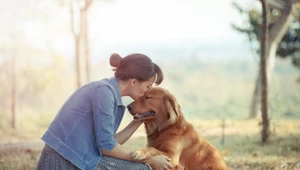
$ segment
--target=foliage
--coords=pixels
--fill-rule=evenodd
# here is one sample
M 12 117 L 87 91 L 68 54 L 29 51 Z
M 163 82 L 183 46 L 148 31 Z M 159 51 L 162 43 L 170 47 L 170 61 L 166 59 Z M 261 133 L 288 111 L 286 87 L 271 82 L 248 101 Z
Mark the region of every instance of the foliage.
M 184 60 L 160 61 L 156 62 L 163 67 L 165 75 L 165 80 L 161 85 L 175 95 L 187 117 L 204 120 L 211 120 L 224 118 L 228 119 L 239 120 L 246 118 L 249 106 L 250 90 L 254 84 L 253 79 L 257 67 L 255 63 L 245 61 L 209 62 L 195 59 L 191 57 Z M 25 128 L 22 122 L 30 122 L 34 129 L 47 126 L 51 120 L 41 122 L 40 118 L 53 117 L 70 94 L 75 90 L 73 70 L 70 63 L 68 63 L 59 56 L 50 60 L 50 64 L 38 67 L 33 65 L 27 69 L 26 75 L 31 75 L 31 77 L 18 75 L 18 79 L 19 85 L 17 103 L 17 122 L 19 122 L 19 128 Z M 299 90 L 299 86 L 295 83 L 294 79 L 297 74 L 296 70 L 290 66 L 288 60 L 279 62 L 275 67 L 272 85 L 270 88 L 270 96 L 269 100 L 270 114 L 271 119 L 283 118 L 288 119 L 300 118 L 300 107 L 298 104 L 300 101 L 300 93 L 294 93 Z M 10 122 L 9 105 L 10 100 L 1 100 L 9 97 L 9 82 L 5 81 L 0 88 L 0 102 L 6 103 L 2 108 L 0 113 L 2 118 L 0 121 L 0 127 L 7 128 L 8 122 Z M 106 61 L 100 61 L 92 71 L 94 74 L 91 80 L 97 80 L 104 77 L 110 77 L 113 73 L 107 65 Z M 127 104 L 132 100 L 126 99 L 123 104 Z
M 225 118 L 230 119 L 244 119 L 247 115 L 249 107 L 249 99 L 251 95 L 250 89 L 252 88 L 254 84 L 252 80 L 255 75 L 255 71 L 257 67 L 255 63 L 244 61 L 231 61 L 220 63 L 211 63 L 203 61 L 195 61 L 191 59 L 187 59 L 187 61 L 174 61 L 168 65 L 165 66 L 166 82 L 161 85 L 170 90 L 178 99 L 186 115 L 191 118 L 208 120 Z M 271 119 L 276 118 L 289 118 L 286 113 L 290 113 L 291 118 L 299 118 L 300 114 L 297 110 L 300 109 L 297 104 L 300 100 L 300 94 L 294 92 L 299 90 L 299 85 L 296 84 L 294 80 L 297 73 L 295 69 L 289 67 L 288 59 L 286 62 L 277 62 L 275 69 L 272 84 L 270 88 L 269 100 L 270 114 Z M 175 67 L 177 69 L 171 69 Z
M 295 9 L 293 15 L 293 20 L 289 27 L 288 31 L 287 31 L 279 45 L 276 53 L 278 57 L 284 58 L 291 57 L 293 65 L 300 69 L 300 7 Z M 247 10 L 243 8 L 236 3 L 233 3 L 233 5 L 241 14 L 247 18 L 245 22 L 246 27 L 240 27 L 234 24 L 231 26 L 236 30 L 241 33 L 246 34 L 250 42 L 255 45 L 251 45 L 253 49 L 258 55 L 260 50 L 258 45 L 260 40 L 261 34 L 261 26 L 262 24 L 261 11 L 255 7 Z M 269 11 L 269 32 L 271 31 L 278 18 L 281 16 L 279 9 L 270 8 Z

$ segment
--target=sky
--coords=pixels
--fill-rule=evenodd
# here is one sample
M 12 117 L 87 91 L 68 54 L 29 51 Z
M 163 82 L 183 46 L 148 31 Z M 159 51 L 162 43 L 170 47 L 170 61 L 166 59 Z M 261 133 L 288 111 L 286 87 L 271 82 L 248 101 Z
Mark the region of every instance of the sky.
M 232 6 L 233 0 L 132 0 L 95 0 L 89 12 L 89 37 L 90 41 L 92 58 L 106 57 L 113 52 L 118 52 L 123 55 L 137 51 L 151 53 L 154 55 L 158 54 L 157 49 L 165 51 L 171 50 L 175 51 L 178 50 L 179 56 L 192 50 L 201 49 L 203 53 L 216 53 L 218 49 L 224 48 L 232 52 L 237 53 L 249 48 L 247 44 L 247 38 L 231 28 L 232 23 L 243 25 L 242 18 L 238 12 Z M 0 0 L 0 20 L 3 23 L 13 23 L 23 27 L 29 43 L 34 47 L 43 50 L 55 50 L 63 55 L 70 57 L 74 57 L 74 41 L 69 29 L 68 30 L 69 22 L 68 9 L 63 9 L 57 10 L 54 6 L 54 1 L 46 0 L 39 2 L 38 10 L 45 11 L 53 8 L 50 13 L 53 17 L 51 21 L 46 23 L 42 20 L 37 19 L 38 15 L 31 14 L 34 19 L 30 20 L 30 18 L 18 23 L 6 15 L 16 16 L 17 11 L 23 10 L 23 6 L 30 7 L 35 5 L 35 0 L 12 0 L 10 1 Z M 238 0 L 237 2 L 244 7 L 249 7 L 254 4 L 252 0 Z
M 137 49 L 148 54 L 159 55 L 157 49 L 165 51 L 178 51 L 178 57 L 183 57 L 183 55 L 190 55 L 197 49 L 201 50 L 200 55 L 219 56 L 224 47 L 228 51 L 227 55 L 238 57 L 240 52 L 246 53 L 242 55 L 252 58 L 249 48 L 247 37 L 238 33 L 232 29 L 231 24 L 244 25 L 241 15 L 232 7 L 232 0 L 216 0 L 212 1 L 202 0 L 118 0 L 113 4 L 105 3 L 107 4 L 95 3 L 90 12 L 90 24 L 94 24 L 91 28 L 91 37 L 96 42 L 93 49 L 97 55 L 107 56 L 111 51 L 115 50 L 125 55 Z M 245 8 L 255 5 L 252 0 L 239 0 L 238 3 Z
M 232 0 L 216 0 L 212 1 L 204 0 L 126 0 L 119 0 L 121 1 L 116 1 L 114 5 L 107 5 L 105 9 L 101 8 L 101 4 L 95 5 L 91 15 L 95 30 L 91 30 L 108 43 L 121 42 L 121 43 L 147 41 L 168 41 L 186 39 L 203 39 L 206 41 L 211 41 L 211 39 L 220 39 L 229 40 L 233 37 L 238 39 L 238 35 L 231 29 L 230 24 L 233 22 L 239 23 L 241 18 L 237 12 L 232 7 Z M 101 10 L 102 15 L 92 14 L 97 10 Z M 244 5 L 248 1 L 242 0 Z M 96 30 L 104 30 L 98 32 Z

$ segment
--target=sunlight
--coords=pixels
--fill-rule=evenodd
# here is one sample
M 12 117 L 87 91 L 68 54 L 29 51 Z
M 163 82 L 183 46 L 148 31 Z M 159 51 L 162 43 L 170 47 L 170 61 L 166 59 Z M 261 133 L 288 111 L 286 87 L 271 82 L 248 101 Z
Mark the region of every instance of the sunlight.
M 41 22 L 37 21 L 28 21 L 24 23 L 24 31 L 27 39 L 30 44 L 35 48 L 41 49 L 42 50 L 46 50 L 46 45 L 45 32 L 45 28 Z
M 267 126 L 260 120 L 265 111 L 252 111 L 260 105 L 259 94 L 260 55 L 261 1 L 255 0 L 92 0 L 91 6 L 84 0 L 14 0 L 10 1 L 0 0 L 0 86 L 0 169 L 36 169 L 45 145 L 41 138 L 48 129 L 61 129 L 52 133 L 58 135 L 58 131 L 66 132 L 58 142 L 76 141 L 79 148 L 86 147 L 95 149 L 87 149 L 78 155 L 89 155 L 85 162 L 90 162 L 91 155 L 99 155 L 96 149 L 102 149 L 101 138 L 107 136 L 94 132 L 113 131 L 99 124 L 112 120 L 121 120 L 123 113 L 111 113 L 112 103 L 119 103 L 116 98 L 123 89 L 123 84 L 114 83 L 110 85 L 111 80 L 99 81 L 114 76 L 113 68 L 110 64 L 110 55 L 117 52 L 122 58 L 134 53 L 142 53 L 149 57 L 163 71 L 164 81 L 158 85 L 172 93 L 179 103 L 164 94 L 164 99 L 169 99 L 177 112 L 177 116 L 168 115 L 172 120 L 172 125 L 168 128 L 169 120 L 164 123 L 159 119 L 156 127 L 160 129 L 167 127 L 161 135 L 165 134 L 176 125 L 177 131 L 184 131 L 189 124 L 181 126 L 184 119 L 191 123 L 197 132 L 219 150 L 231 170 L 250 169 L 279 169 L 300 166 L 300 118 L 299 67 L 292 62 L 297 56 L 295 45 L 299 39 L 292 32 L 298 32 L 300 20 L 291 20 L 287 12 L 279 11 L 278 21 L 271 11 L 273 30 L 274 40 L 279 40 L 279 35 L 285 35 L 281 43 L 269 41 L 268 44 L 279 44 L 276 59 L 274 54 L 265 61 L 275 61 L 274 68 L 270 69 L 271 82 L 268 88 L 268 104 L 271 136 L 268 143 L 261 145 L 261 128 Z M 127 130 L 122 131 L 134 118 L 126 109 L 120 128 L 114 130 L 132 137 L 123 145 L 131 150 L 147 146 L 147 131 L 143 124 L 132 134 L 138 124 L 132 123 Z M 141 76 L 144 71 L 128 72 L 122 68 L 135 68 L 120 60 L 124 65 L 117 68 L 132 79 L 136 76 Z M 164 105 L 154 108 L 153 100 L 149 100 L 151 107 L 158 114 L 165 112 L 166 116 L 171 113 L 167 108 L 160 110 Z M 134 100 L 129 95 L 121 98 L 124 108 Z M 114 99 L 105 97 L 112 92 L 102 94 L 102 88 L 114 92 Z M 83 133 L 93 136 L 85 141 L 81 141 Z M 117 126 L 119 122 L 109 121 L 107 127 Z M 133 94 L 138 90 L 131 86 L 128 93 Z M 98 108 L 94 103 L 95 96 L 100 103 Z M 299 13 L 287 10 L 297 18 Z M 85 123 L 91 127 L 76 128 Z M 184 146 L 175 140 L 173 146 Z M 119 111 L 120 105 L 114 105 L 114 110 Z M 291 5 L 287 4 L 286 9 L 293 9 Z M 148 97 L 156 98 L 149 91 Z M 178 104 L 185 119 L 178 111 Z M 96 89 L 101 88 L 100 92 L 95 95 Z M 57 127 L 55 122 L 63 119 Z M 127 82 L 119 77 L 118 82 Z M 73 125 L 68 128 L 59 125 Z M 249 18 L 254 10 L 254 18 Z M 101 120 L 92 119 L 99 116 Z M 86 84 L 94 82 L 92 86 Z M 63 145 L 71 147 L 76 145 Z M 291 51 L 287 57 L 287 51 Z M 117 135 L 110 133 L 109 136 Z M 193 132 L 187 134 L 197 134 Z
M 110 43 L 114 43 L 119 42 L 124 43 L 148 41 L 168 41 L 184 39 L 200 39 L 211 40 L 211 38 L 226 39 L 231 38 L 237 34 L 230 28 L 230 22 L 234 21 L 239 19 L 239 15 L 232 10 L 231 1 L 227 0 L 218 2 L 216 6 L 214 1 L 200 1 L 192 0 L 186 1 L 178 0 L 175 2 L 170 0 L 162 1 L 155 0 L 151 1 L 130 0 L 128 1 L 118 1 L 113 5 L 109 6 L 105 6 L 106 15 L 97 15 L 96 11 L 93 11 L 90 16 L 91 18 L 91 22 L 94 26 L 93 35 L 97 34 L 103 42 Z

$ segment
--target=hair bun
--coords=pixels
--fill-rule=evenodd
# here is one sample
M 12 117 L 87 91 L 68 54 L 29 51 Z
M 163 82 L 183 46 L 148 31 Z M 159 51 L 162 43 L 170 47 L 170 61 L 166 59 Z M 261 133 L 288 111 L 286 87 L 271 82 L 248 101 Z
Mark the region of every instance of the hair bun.
M 114 67 L 119 67 L 121 62 L 122 58 L 119 54 L 115 53 L 113 53 L 110 57 L 110 65 Z

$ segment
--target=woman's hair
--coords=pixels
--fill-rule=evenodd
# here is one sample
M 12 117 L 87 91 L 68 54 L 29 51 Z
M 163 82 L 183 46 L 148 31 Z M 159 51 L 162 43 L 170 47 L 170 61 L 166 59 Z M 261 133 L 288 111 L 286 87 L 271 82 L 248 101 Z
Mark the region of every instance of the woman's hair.
M 137 53 L 131 54 L 123 58 L 118 54 L 115 53 L 110 56 L 110 64 L 112 67 L 116 67 L 112 70 L 115 71 L 115 76 L 120 79 L 123 80 L 127 80 L 131 78 L 134 78 L 141 82 L 146 81 L 152 77 L 156 74 L 157 76 L 155 83 L 157 85 L 159 85 L 163 80 L 163 74 L 160 68 L 157 64 L 153 63 L 149 57 L 143 54 Z

